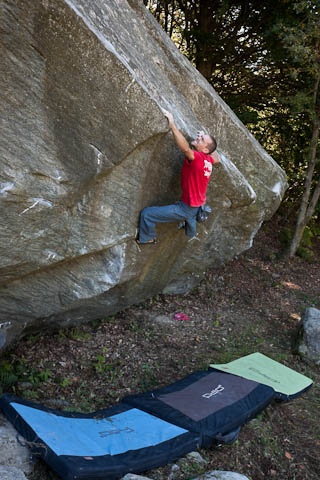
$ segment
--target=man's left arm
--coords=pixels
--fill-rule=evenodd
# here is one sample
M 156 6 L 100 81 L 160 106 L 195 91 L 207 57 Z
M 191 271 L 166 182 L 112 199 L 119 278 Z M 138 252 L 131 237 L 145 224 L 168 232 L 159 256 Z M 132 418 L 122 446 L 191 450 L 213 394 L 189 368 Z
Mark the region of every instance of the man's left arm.
M 210 154 L 214 161 L 213 164 L 220 163 L 220 158 L 216 151 Z

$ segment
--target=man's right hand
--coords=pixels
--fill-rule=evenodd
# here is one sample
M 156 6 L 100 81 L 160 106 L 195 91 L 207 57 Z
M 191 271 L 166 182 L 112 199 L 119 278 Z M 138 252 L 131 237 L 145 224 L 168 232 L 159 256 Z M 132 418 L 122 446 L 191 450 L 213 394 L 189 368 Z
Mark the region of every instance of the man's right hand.
M 169 112 L 167 110 L 161 109 L 168 120 L 169 124 L 169 126 L 171 129 L 176 143 L 178 147 L 190 161 L 194 160 L 194 152 L 193 150 L 184 136 L 176 126 L 174 122 L 173 115 Z
M 170 128 L 173 124 L 174 126 L 174 121 L 172 113 L 164 109 L 162 109 L 162 111 L 166 117 L 168 121 Z

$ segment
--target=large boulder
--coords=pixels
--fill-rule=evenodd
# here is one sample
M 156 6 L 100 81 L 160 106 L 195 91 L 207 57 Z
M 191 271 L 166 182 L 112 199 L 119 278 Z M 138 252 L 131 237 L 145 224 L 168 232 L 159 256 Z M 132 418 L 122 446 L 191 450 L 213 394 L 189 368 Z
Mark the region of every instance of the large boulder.
M 66 326 L 107 316 L 160 292 L 175 293 L 188 291 L 198 283 L 205 270 L 230 260 L 251 246 L 254 236 L 264 220 L 270 218 L 279 205 L 286 187 L 285 173 L 264 150 L 207 82 L 178 50 L 139 0 L 72 0 L 40 1 L 7 0 L 1 2 L 3 43 L 1 89 L 2 120 L 0 180 L 1 221 L 0 226 L 0 348 L 4 348 L 29 329 Z M 159 227 L 160 245 L 139 248 L 134 240 L 140 210 L 147 205 L 171 203 L 180 198 L 179 175 L 182 159 L 169 130 L 162 108 L 172 111 L 178 126 L 188 136 L 193 137 L 199 128 L 210 130 L 218 140 L 221 164 L 215 168 L 208 195 L 214 213 L 204 226 L 199 226 L 200 242 L 187 243 L 186 237 L 173 223 Z

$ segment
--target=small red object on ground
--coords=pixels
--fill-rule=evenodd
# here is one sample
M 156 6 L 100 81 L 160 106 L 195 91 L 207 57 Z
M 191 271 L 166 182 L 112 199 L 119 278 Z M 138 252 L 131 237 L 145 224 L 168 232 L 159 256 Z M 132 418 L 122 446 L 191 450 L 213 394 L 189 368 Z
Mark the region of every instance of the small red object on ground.
M 176 320 L 181 321 L 191 320 L 189 319 L 191 318 L 187 315 L 183 313 L 179 312 L 177 313 L 175 313 L 173 318 Z

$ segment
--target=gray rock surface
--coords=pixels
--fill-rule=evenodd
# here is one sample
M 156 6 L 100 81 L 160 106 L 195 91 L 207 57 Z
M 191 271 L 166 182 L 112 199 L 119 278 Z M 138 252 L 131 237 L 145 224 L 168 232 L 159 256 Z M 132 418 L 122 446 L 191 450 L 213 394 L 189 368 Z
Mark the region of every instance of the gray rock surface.
M 201 464 L 206 464 L 207 462 L 198 451 L 193 451 L 186 455 L 186 459 L 190 462 L 196 463 L 200 465 Z
M 3 33 L 1 81 L 2 131 L 0 144 L 0 350 L 5 348 L 27 331 L 68 326 L 107 316 L 160 292 L 173 293 L 187 292 L 199 282 L 205 270 L 230 260 L 251 246 L 254 237 L 264 220 L 269 219 L 278 207 L 286 187 L 285 174 L 246 129 L 215 91 L 178 50 L 139 0 L 116 0 L 66 0 L 27 2 L 20 0 L 5 0 L 1 5 L 1 28 Z M 199 225 L 200 242 L 188 244 L 185 235 L 173 224 L 162 225 L 158 230 L 160 244 L 138 248 L 134 240 L 140 210 L 147 205 L 176 202 L 180 195 L 179 176 L 182 158 L 176 147 L 161 108 L 173 111 L 177 126 L 188 136 L 193 137 L 199 128 L 211 131 L 218 140 L 221 163 L 215 168 L 208 195 L 214 213 L 205 225 Z
M 149 477 L 147 477 L 140 475 L 129 473 L 130 474 L 126 474 L 123 478 L 122 476 L 122 480 L 149 480 Z
M 212 471 L 198 477 L 194 480 L 249 480 L 247 476 L 235 472 L 225 471 L 221 471 L 215 470 L 217 471 Z
M 205 474 L 198 477 L 194 478 L 194 480 L 250 480 L 245 476 L 236 472 L 222 471 L 215 470 L 215 471 L 208 472 Z M 122 480 L 151 480 L 147 477 L 134 474 L 128 474 L 124 476 Z
M 22 471 L 15 467 L 0 466 L 0 480 L 27 480 L 27 478 Z
M 0 458 L 0 480 L 6 479 L 4 471 L 1 468 L 6 467 L 9 476 L 9 466 L 11 469 L 11 473 L 17 470 L 21 471 L 27 474 L 32 471 L 32 467 L 30 459 L 30 451 L 28 447 L 23 445 L 24 440 L 21 436 L 21 442 L 18 441 L 18 433 L 8 421 L 0 414 L 0 451 L 1 453 Z M 20 479 L 17 474 L 16 478 L 13 476 L 7 478 L 14 478 L 14 480 Z
M 302 324 L 302 336 L 301 341 L 299 345 L 299 353 L 305 357 L 308 360 L 315 364 L 320 365 L 320 310 L 313 308 L 307 308 L 303 317 Z

